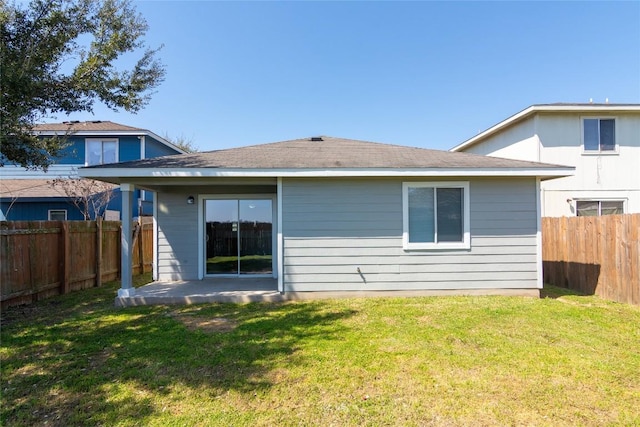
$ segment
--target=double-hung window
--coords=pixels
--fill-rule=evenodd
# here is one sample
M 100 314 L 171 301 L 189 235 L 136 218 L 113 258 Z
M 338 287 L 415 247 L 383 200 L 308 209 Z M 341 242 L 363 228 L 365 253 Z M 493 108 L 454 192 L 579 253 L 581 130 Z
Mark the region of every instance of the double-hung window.
M 616 149 L 615 119 L 611 118 L 583 118 L 583 148 L 585 153 L 615 153 Z
M 408 250 L 447 249 L 470 249 L 469 182 L 404 182 L 403 187 L 403 247 Z
M 119 162 L 118 161 L 118 139 L 96 139 L 92 138 L 90 139 L 86 139 L 85 150 L 85 162 L 87 166 Z

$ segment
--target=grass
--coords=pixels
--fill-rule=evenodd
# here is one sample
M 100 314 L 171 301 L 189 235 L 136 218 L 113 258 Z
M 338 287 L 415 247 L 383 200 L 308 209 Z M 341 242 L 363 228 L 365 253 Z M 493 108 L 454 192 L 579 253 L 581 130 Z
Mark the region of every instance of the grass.
M 435 425 L 554 425 L 640 425 L 640 309 L 550 287 L 542 299 L 507 297 L 460 297 L 353 299 L 275 304 L 164 306 L 117 309 L 112 306 L 117 283 L 28 305 L 2 311 L 2 378 L 1 425 L 46 425 L 173 426 L 196 425 L 324 425 Z
M 240 268 L 242 273 L 268 273 L 272 271 L 272 255 L 246 255 L 240 257 Z M 238 256 L 229 256 L 225 257 L 219 256 L 207 259 L 207 273 L 237 273 L 238 269 Z

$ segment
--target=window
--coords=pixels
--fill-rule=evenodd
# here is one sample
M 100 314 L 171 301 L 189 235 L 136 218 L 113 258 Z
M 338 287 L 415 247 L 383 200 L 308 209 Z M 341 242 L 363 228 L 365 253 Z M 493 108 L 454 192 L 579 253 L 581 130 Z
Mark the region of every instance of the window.
M 595 216 L 619 214 L 624 214 L 624 202 L 619 200 L 615 201 L 611 200 L 608 201 L 586 200 L 576 201 L 576 216 Z
M 51 221 L 66 221 L 67 219 L 67 210 L 61 209 L 63 210 L 48 210 L 48 220 Z
M 585 118 L 583 121 L 583 146 L 585 152 L 594 152 L 598 153 L 603 152 L 616 152 L 615 131 L 615 119 L 610 118 L 606 119 L 598 118 Z
M 85 145 L 86 151 L 85 161 L 87 166 L 111 163 L 116 163 L 118 160 L 118 139 L 87 139 Z
M 403 184 L 403 249 L 470 249 L 469 214 L 469 182 L 411 182 Z

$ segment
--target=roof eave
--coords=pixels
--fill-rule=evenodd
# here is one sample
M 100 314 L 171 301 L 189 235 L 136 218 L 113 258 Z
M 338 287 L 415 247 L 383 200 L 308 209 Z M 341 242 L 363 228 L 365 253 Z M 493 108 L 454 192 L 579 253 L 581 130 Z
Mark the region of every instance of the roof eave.
M 575 168 L 571 167 L 551 167 L 547 168 L 418 168 L 396 169 L 381 168 L 299 169 L 244 169 L 214 168 L 183 168 L 169 169 L 147 168 L 80 168 L 77 173 L 80 177 L 96 179 L 116 183 L 120 183 L 142 178 L 246 178 L 311 177 L 433 177 L 536 177 L 543 179 L 549 179 L 574 175 Z

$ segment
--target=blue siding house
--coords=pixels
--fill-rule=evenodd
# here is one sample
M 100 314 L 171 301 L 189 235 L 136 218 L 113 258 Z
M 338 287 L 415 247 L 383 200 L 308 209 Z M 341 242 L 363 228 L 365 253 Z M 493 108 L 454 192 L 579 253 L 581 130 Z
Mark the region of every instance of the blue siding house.
M 59 178 L 78 178 L 77 169 L 81 167 L 153 158 L 167 155 L 184 154 L 185 152 L 165 139 L 147 130 L 107 121 L 97 121 L 78 122 L 78 121 L 37 125 L 33 131 L 41 137 L 62 136 L 67 135 L 68 145 L 63 152 L 45 172 L 41 170 L 29 170 L 16 165 L 8 164 L 0 168 L 0 220 L 82 220 L 83 215 L 61 190 L 51 186 L 50 181 Z M 139 189 L 134 196 L 138 207 L 133 211 L 133 216 L 152 215 L 153 194 Z M 119 216 L 121 209 L 120 191 L 116 189 L 113 197 L 106 209 L 110 214 Z

